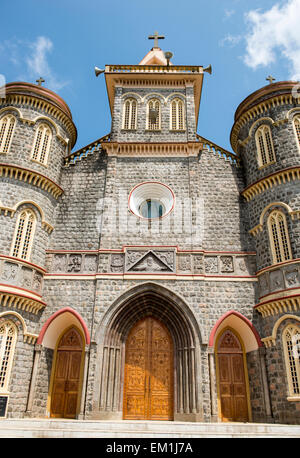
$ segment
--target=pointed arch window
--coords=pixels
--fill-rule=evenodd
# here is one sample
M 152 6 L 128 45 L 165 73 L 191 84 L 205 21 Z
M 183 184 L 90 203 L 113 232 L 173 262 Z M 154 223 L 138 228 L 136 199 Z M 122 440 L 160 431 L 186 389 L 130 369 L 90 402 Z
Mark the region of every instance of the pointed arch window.
M 170 107 L 171 111 L 170 116 L 170 125 L 171 123 L 170 129 L 173 130 L 184 130 L 185 126 L 184 125 L 184 103 L 181 99 L 177 98 L 173 100 L 172 99 Z
M 47 164 L 48 158 L 52 137 L 52 133 L 50 127 L 46 124 L 42 123 L 44 124 L 40 124 L 37 130 L 34 142 L 31 159 L 45 165 Z
M 277 263 L 286 261 L 292 259 L 291 249 L 290 244 L 287 225 L 286 218 L 282 212 L 278 211 L 273 211 L 270 215 L 268 219 L 268 224 L 269 234 L 273 259 L 273 263 Z
M 147 130 L 160 130 L 161 128 L 161 105 L 159 100 L 157 99 L 152 99 L 148 101 L 147 110 Z
M 284 352 L 287 375 L 289 395 L 293 397 L 300 397 L 300 327 L 295 325 L 288 325 L 284 330 L 282 335 L 283 341 Z
M 0 153 L 4 153 L 4 154 L 8 153 L 11 144 L 14 128 L 16 124 L 16 118 L 12 115 L 8 115 L 4 116 L 0 121 Z
M 257 130 L 255 136 L 257 149 L 258 159 L 259 166 L 262 167 L 270 164 L 276 162 L 274 148 L 273 144 L 271 131 L 270 127 L 266 125 L 261 125 Z
M 294 118 L 293 122 L 295 131 L 296 137 L 298 141 L 298 145 L 300 148 L 300 115 L 296 115 Z
M 124 104 L 123 119 L 123 129 L 128 130 L 134 130 L 136 129 L 137 121 L 137 101 L 134 98 L 126 99 L 126 100 Z
M 7 392 L 8 388 L 10 375 L 13 359 L 15 347 L 17 336 L 17 329 L 14 323 L 10 321 L 5 321 L 0 324 L 0 393 Z
M 31 252 L 36 223 L 36 217 L 34 213 L 31 209 L 24 209 L 20 214 L 18 218 L 16 226 L 15 233 L 12 246 L 11 255 L 12 256 L 26 260 L 29 260 Z

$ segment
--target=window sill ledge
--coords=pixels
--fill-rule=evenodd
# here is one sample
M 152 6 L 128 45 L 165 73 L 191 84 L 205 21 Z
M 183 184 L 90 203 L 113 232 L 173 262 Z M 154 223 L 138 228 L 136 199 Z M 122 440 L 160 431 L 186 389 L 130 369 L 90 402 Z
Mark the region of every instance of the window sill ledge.
M 287 397 L 287 401 L 292 402 L 300 402 L 300 394 L 299 396 L 295 396 Z

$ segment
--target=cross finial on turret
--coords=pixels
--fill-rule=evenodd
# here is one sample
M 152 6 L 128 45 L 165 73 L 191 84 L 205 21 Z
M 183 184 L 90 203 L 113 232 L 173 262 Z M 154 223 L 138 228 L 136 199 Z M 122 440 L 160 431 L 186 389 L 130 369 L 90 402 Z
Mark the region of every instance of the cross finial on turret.
M 38 84 L 38 86 L 42 86 L 42 83 L 46 81 L 41 77 L 37 80 L 36 81 Z
M 272 84 L 274 80 L 275 82 L 276 79 L 270 75 L 266 78 L 267 82 L 268 80 L 270 84 Z
M 148 39 L 154 39 L 154 46 L 152 47 L 156 48 L 160 47 L 158 45 L 158 41 L 159 39 L 163 39 L 166 38 L 162 35 L 159 35 L 157 31 L 156 32 L 155 30 L 154 35 L 152 35 L 148 36 Z

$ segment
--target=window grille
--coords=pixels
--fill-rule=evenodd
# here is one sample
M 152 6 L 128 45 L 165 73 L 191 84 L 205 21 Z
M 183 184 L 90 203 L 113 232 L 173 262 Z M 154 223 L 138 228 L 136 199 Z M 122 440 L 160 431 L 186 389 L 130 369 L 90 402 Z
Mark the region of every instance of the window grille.
M 294 121 L 294 125 L 295 131 L 299 146 L 300 146 L 300 115 L 296 115 L 298 116 L 295 116 Z
M 42 164 L 46 165 L 48 158 L 52 136 L 50 128 L 45 124 L 41 124 L 38 129 L 36 135 L 33 149 L 31 159 L 41 163 Z
M 26 209 L 20 213 L 17 222 L 14 240 L 13 239 L 12 251 L 11 255 L 25 260 L 28 260 L 30 256 L 35 227 L 36 222 L 36 218 L 34 214 L 30 209 Z
M 8 387 L 11 368 L 13 359 L 16 340 L 17 334 L 16 326 L 10 321 L 5 322 L 0 324 L 0 393 L 7 391 Z
M 171 130 L 184 130 L 184 102 L 180 99 L 174 99 L 171 103 Z
M 125 102 L 124 106 L 123 125 L 123 129 L 128 130 L 132 130 L 136 129 L 137 115 L 137 101 L 134 99 L 127 99 Z
M 287 375 L 288 380 L 289 396 L 299 396 L 300 394 L 300 334 L 300 328 L 295 325 L 289 325 L 283 332 L 283 342 Z
M 258 162 L 261 167 L 269 164 L 275 162 L 275 156 L 270 127 L 265 125 L 259 127 L 255 135 L 257 148 L 258 158 Z
M 15 117 L 11 115 L 5 115 L 0 121 L 0 153 L 8 153 L 11 142 L 16 121 Z
M 282 212 L 278 211 L 274 211 L 270 214 L 268 223 L 269 227 L 269 233 L 271 244 L 272 253 L 273 259 L 273 263 L 277 263 L 286 261 L 292 258 L 288 232 L 286 220 L 285 216 Z
M 155 99 L 151 99 L 148 103 L 147 124 L 147 129 L 150 130 L 160 130 L 161 122 L 161 109 L 159 100 Z

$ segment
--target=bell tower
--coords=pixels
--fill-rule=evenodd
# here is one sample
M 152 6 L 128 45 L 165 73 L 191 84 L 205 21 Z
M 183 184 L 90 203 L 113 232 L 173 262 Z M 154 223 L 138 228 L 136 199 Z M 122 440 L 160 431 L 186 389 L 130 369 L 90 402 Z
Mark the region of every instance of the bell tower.
M 104 74 L 106 82 L 112 121 L 110 144 L 114 149 L 119 145 L 126 143 L 131 145 L 142 143 L 152 149 L 155 143 L 189 144 L 190 147 L 197 141 L 196 132 L 203 80 L 203 74 L 204 70 L 202 66 L 189 66 L 175 65 L 169 60 L 173 53 L 165 53 L 158 45 L 158 40 L 165 38 L 156 32 L 148 39 L 154 39 L 154 45 L 138 65 L 106 65 Z

